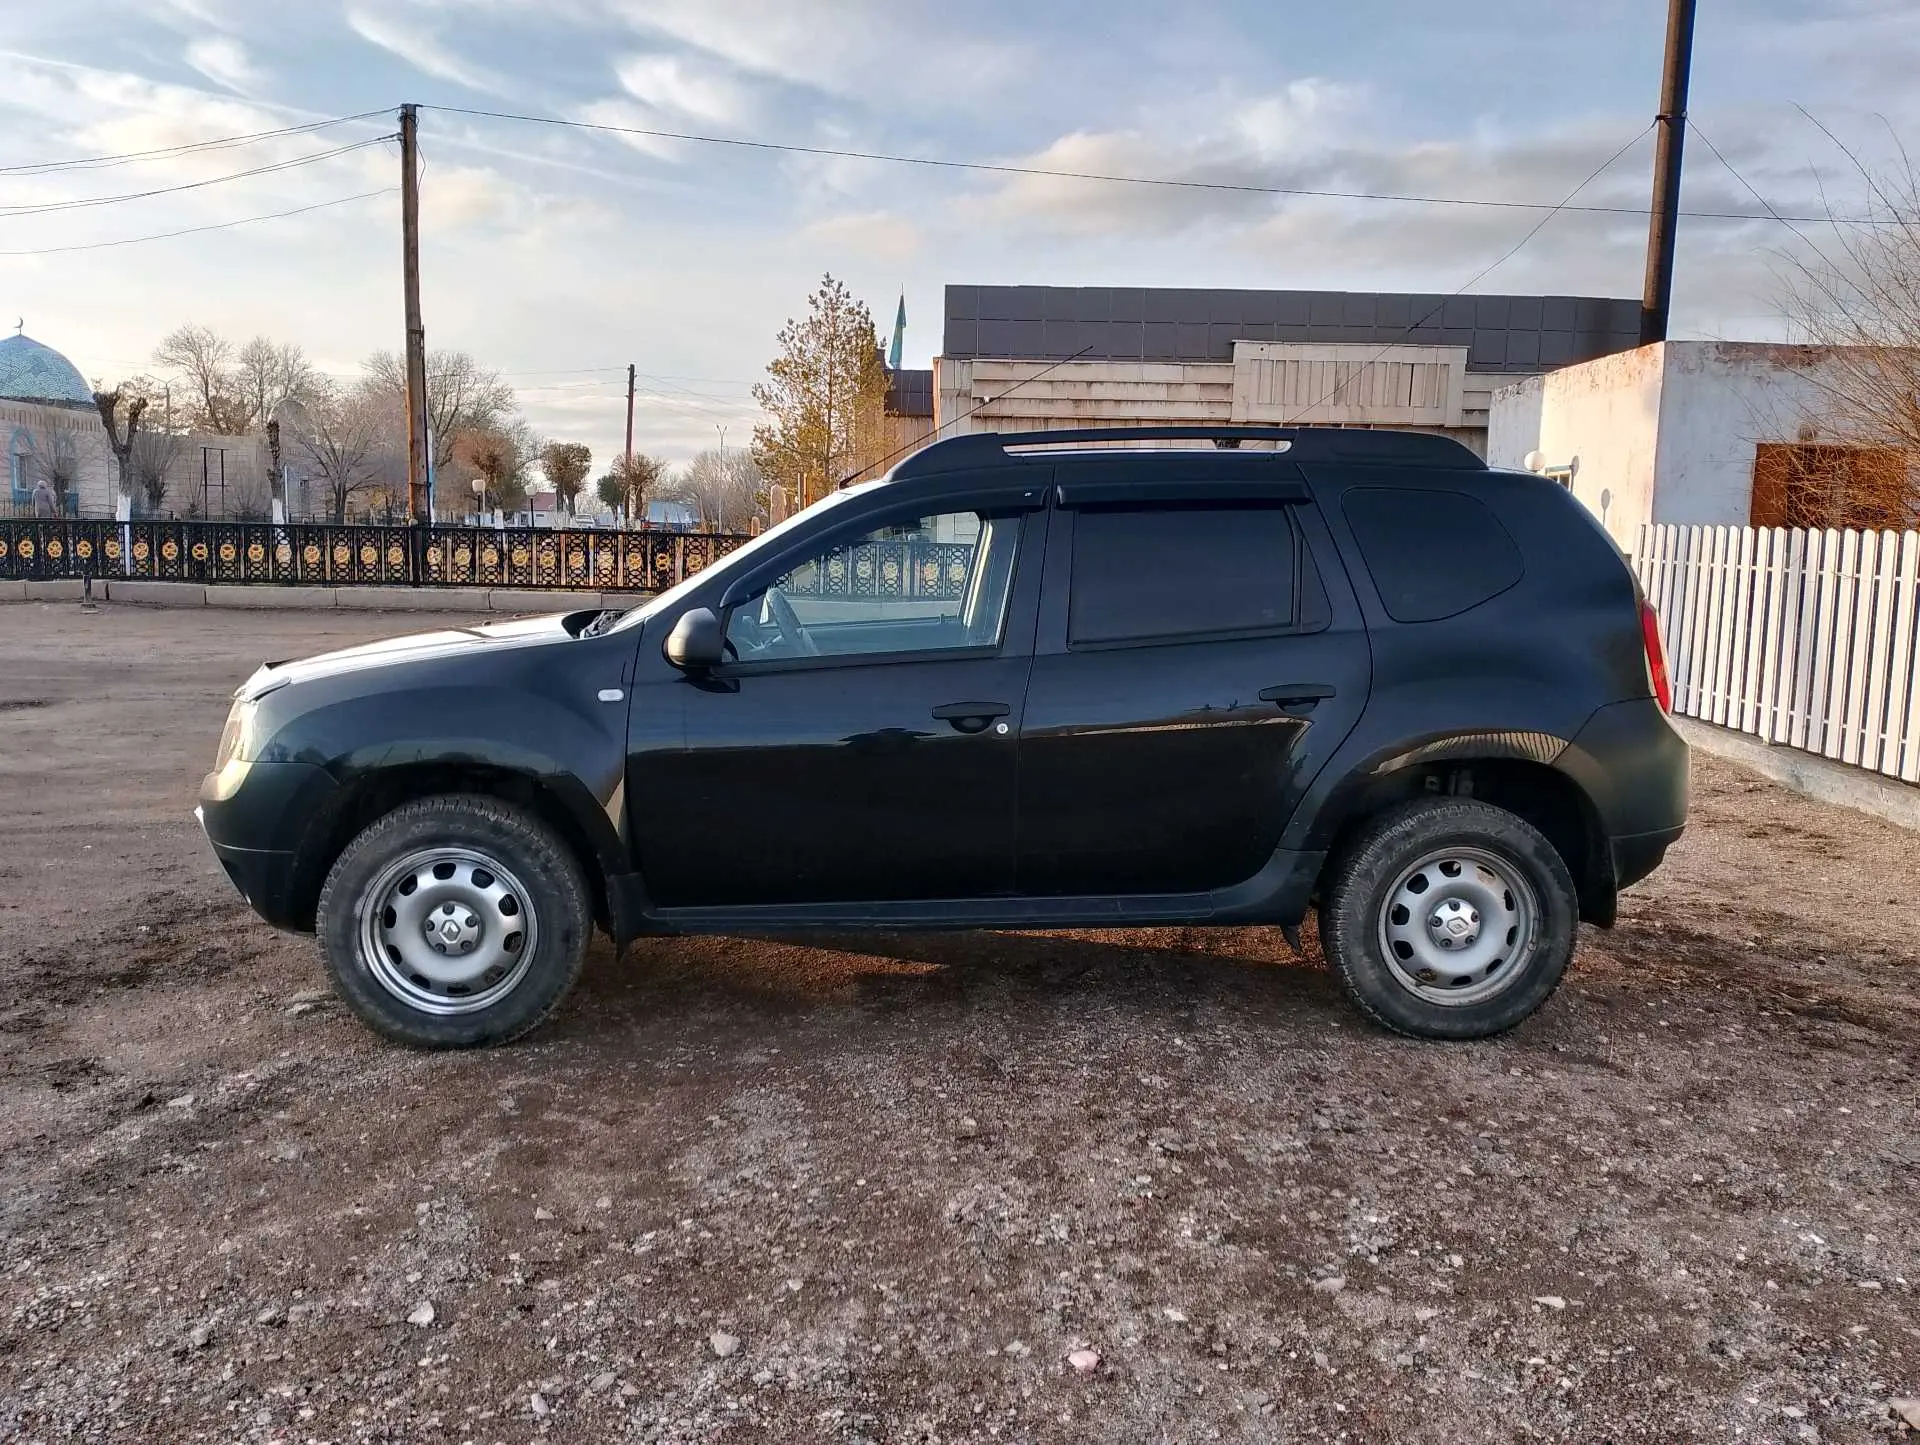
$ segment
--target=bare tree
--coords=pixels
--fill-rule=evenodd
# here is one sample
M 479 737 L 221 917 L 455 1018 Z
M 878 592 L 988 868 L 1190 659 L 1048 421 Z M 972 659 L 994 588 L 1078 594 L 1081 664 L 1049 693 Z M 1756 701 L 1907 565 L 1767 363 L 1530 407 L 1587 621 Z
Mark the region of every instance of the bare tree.
M 689 464 L 659 485 L 657 496 L 690 504 L 704 524 L 720 531 L 746 532 L 756 520 L 764 520 L 767 508 L 767 481 L 749 453 L 737 450 L 708 449 L 697 454 Z
M 65 427 L 46 425 L 28 431 L 26 460 L 29 476 L 36 482 L 44 480 L 51 489 L 58 503 L 58 511 L 63 515 L 68 511 L 68 499 L 77 493 L 80 469 L 78 452 L 72 431 Z
M 345 522 L 351 501 L 386 481 L 391 462 L 392 416 L 388 398 L 377 388 L 365 385 L 347 389 L 327 388 L 304 412 L 305 424 L 293 439 L 326 493 L 330 518 L 336 523 Z
M 164 338 L 153 352 L 155 363 L 180 375 L 184 386 L 183 411 L 190 426 L 222 434 L 237 434 L 242 428 L 243 405 L 235 392 L 233 371 L 234 349 L 231 342 L 209 328 L 188 322 Z
M 432 442 L 434 467 L 438 472 L 454 459 L 456 438 L 462 433 L 505 426 L 517 408 L 513 390 L 495 371 L 482 365 L 468 353 L 457 351 L 429 351 L 426 360 L 428 428 Z M 402 356 L 382 350 L 369 358 L 365 367 L 371 381 L 397 399 L 404 415 L 407 376 Z
M 134 492 L 149 514 L 157 514 L 165 504 L 171 481 L 171 472 L 183 450 L 184 440 L 180 435 L 144 429 L 133 441 L 130 459 L 131 480 Z
M 1859 519 L 1851 524 L 1906 528 L 1920 526 L 1920 486 L 1916 486 L 1914 462 L 1920 458 L 1920 171 L 1904 157 L 1899 168 L 1876 172 L 1848 153 L 1866 187 L 1869 225 L 1832 225 L 1817 243 L 1784 258 L 1780 297 L 1796 340 L 1829 349 L 1804 373 L 1824 403 L 1818 429 L 1822 441 L 1832 443 L 1848 494 L 1843 514 Z M 1899 464 L 1857 465 L 1843 453 L 1848 448 L 1883 452 Z
M 466 429 L 456 436 L 452 457 L 471 476 L 478 476 L 485 484 L 484 500 L 498 510 L 510 512 L 522 509 L 527 501 L 527 479 L 538 448 L 530 430 L 523 422 Z
M 540 449 L 539 460 L 543 473 L 554 488 L 559 505 L 564 511 L 573 512 L 576 499 L 584 486 L 591 466 L 591 451 L 584 443 L 549 441 Z
M 629 521 L 643 521 L 646 516 L 646 504 L 665 472 L 664 462 L 635 452 L 631 457 L 624 455 L 616 456 L 610 469 L 596 484 L 597 495 L 608 506 L 617 510 Z
M 309 362 L 302 348 L 293 343 L 277 343 L 261 334 L 240 347 L 228 376 L 228 388 L 234 399 L 233 414 L 241 423 L 240 431 L 250 431 L 263 426 L 283 403 L 290 401 L 310 404 L 324 380 Z
M 93 399 L 108 435 L 110 447 L 116 461 L 119 494 L 130 498 L 134 490 L 133 461 L 138 440 L 141 417 L 148 405 L 147 398 L 138 395 L 122 396 L 127 389 L 124 384 L 109 392 L 93 392 Z

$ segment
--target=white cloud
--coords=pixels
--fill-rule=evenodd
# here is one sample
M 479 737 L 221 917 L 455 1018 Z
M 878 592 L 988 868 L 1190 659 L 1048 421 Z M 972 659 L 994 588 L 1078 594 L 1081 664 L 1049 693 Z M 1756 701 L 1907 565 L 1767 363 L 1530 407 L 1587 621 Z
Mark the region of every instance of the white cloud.
M 400 58 L 424 74 L 478 91 L 501 93 L 508 89 L 504 79 L 488 68 L 465 59 L 449 48 L 431 28 L 416 26 L 388 12 L 377 13 L 360 5 L 347 10 L 347 24 L 360 38 Z
M 923 248 L 925 237 L 921 227 L 910 218 L 890 211 L 874 211 L 832 216 L 808 224 L 801 233 L 810 241 L 825 243 L 871 260 L 895 262 L 913 259 Z
M 1282 90 L 1229 105 L 1231 129 L 1243 138 L 1254 153 L 1267 156 L 1284 156 L 1326 143 L 1333 126 L 1351 118 L 1365 99 L 1365 89 L 1316 77 L 1306 77 L 1290 82 Z
M 185 58 L 190 66 L 216 83 L 243 94 L 254 92 L 260 87 L 264 78 L 241 42 L 231 36 L 211 36 L 194 40 L 186 47 Z
M 911 98 L 922 108 L 944 110 L 990 104 L 994 91 L 1029 73 L 1030 57 L 1026 44 L 1011 39 L 993 40 L 961 23 L 942 24 L 937 34 L 924 8 L 894 0 L 835 0 L 831 14 L 816 0 L 607 0 L 607 11 L 638 30 L 668 38 L 723 59 L 737 68 L 842 97 L 886 95 Z
M 750 92 L 725 71 L 690 57 L 650 53 L 629 56 L 616 66 L 616 75 L 627 94 L 658 112 L 731 129 L 751 121 L 755 110 Z
M 632 149 L 656 159 L 676 163 L 690 159 L 692 144 L 639 133 L 650 130 L 671 129 L 657 111 L 632 100 L 614 98 L 594 101 L 573 108 L 568 117 L 591 124 L 617 128 L 612 138 Z

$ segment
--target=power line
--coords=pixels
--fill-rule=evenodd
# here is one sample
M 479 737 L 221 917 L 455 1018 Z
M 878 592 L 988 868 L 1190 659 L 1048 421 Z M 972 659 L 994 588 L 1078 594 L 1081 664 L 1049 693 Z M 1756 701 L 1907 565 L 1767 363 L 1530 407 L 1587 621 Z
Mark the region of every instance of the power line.
M 395 136 L 385 135 L 337 147 L 331 150 L 197 181 L 116 195 L 10 207 L 0 206 L 0 219 L 5 219 L 91 208 L 189 191 L 297 168 L 330 160 L 352 152 L 393 140 Z
M 1456 207 L 1606 214 L 1646 218 L 1649 207 L 1559 204 L 1475 198 L 1277 186 L 1178 178 L 1092 172 L 853 150 L 746 138 L 717 136 L 470 108 L 421 104 L 421 110 L 606 133 L 765 151 L 989 173 L 1244 194 Z M 1723 220 L 1831 220 L 1837 224 L 1877 225 L 1878 218 L 1787 217 L 1713 211 L 1682 211 L 1687 218 Z
M 1556 215 L 1573 208 L 1569 203 L 1643 140 L 1655 127 L 1650 123 L 1574 187 L 1560 204 L 1538 220 L 1516 243 L 1413 323 L 1398 337 L 1384 345 L 1350 377 L 1339 380 L 1324 396 L 1295 414 L 1286 424 L 1293 425 L 1302 416 L 1324 405 L 1395 346 L 1400 344 L 1442 311 L 1447 302 L 1464 294 L 1530 243 Z
M 1689 119 L 1687 126 L 1719 161 L 1723 168 L 1762 205 L 1773 219 L 1785 225 L 1832 270 L 1833 265 L 1816 243 L 1787 218 L 1780 215 L 1774 207 L 1728 159 L 1696 123 Z
M 196 152 L 224 149 L 280 137 L 308 133 L 344 124 L 387 116 L 388 111 L 370 111 L 294 126 L 186 143 L 143 151 L 111 154 L 60 161 L 45 161 L 0 167 L 0 175 L 31 175 L 60 173 L 65 171 L 109 168 L 145 160 L 163 159 Z
M 917 450 L 928 443 L 937 439 L 940 433 L 958 422 L 966 420 L 989 405 L 1040 379 L 1061 366 L 1078 360 L 1094 348 L 1090 345 L 1069 356 L 1058 359 L 1030 376 L 1021 379 L 992 398 L 984 398 L 966 411 L 929 430 L 916 439 L 902 445 L 872 464 L 872 469 L 878 470 L 899 457 Z M 844 488 L 858 475 L 857 471 L 841 479 L 836 487 Z M 1116 428 L 1116 439 L 1124 439 L 1124 428 Z
M 392 193 L 398 188 L 385 187 L 281 211 L 166 232 L 99 242 L 42 248 L 0 251 L 0 257 L 28 257 L 91 251 L 132 245 L 184 236 L 224 230 L 246 225 L 285 218 Z

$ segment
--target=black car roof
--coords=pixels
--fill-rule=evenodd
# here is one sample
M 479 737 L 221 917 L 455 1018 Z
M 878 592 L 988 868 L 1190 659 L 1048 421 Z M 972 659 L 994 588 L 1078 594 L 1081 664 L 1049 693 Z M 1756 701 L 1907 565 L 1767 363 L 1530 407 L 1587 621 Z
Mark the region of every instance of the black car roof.
M 902 460 L 888 475 L 896 481 L 1035 462 L 1054 466 L 1069 461 L 1112 461 L 1121 456 L 1137 461 L 1162 461 L 1172 469 L 1195 459 L 1197 452 L 1125 446 L 1134 441 L 1188 441 L 1211 444 L 1215 451 L 1198 453 L 1217 465 L 1219 452 L 1266 458 L 1282 456 L 1289 462 L 1357 462 L 1450 470 L 1487 470 L 1487 463 L 1458 441 L 1438 434 L 1351 428 L 1254 426 L 1144 426 L 1007 433 L 974 433 L 935 443 Z M 1281 444 L 1273 450 L 1239 451 L 1242 442 Z

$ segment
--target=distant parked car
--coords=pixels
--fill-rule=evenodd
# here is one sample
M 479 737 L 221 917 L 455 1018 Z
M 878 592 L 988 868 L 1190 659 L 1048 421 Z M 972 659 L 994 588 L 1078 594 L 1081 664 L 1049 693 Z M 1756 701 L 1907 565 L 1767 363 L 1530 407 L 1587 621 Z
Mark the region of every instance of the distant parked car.
M 1171 428 L 1129 434 L 1199 448 L 1113 448 L 1114 431 L 963 437 L 922 450 L 882 480 L 837 492 L 645 605 L 412 636 L 260 669 L 238 692 L 199 809 L 214 851 L 254 908 L 277 926 L 317 932 L 338 992 L 376 1030 L 414 1045 L 461 1046 L 509 1040 L 547 1017 L 576 978 L 594 925 L 623 942 L 648 933 L 1272 923 L 1292 937 L 1310 909 L 1340 983 L 1367 1017 L 1406 1034 L 1463 1040 L 1512 1028 L 1550 996 L 1568 963 L 1580 919 L 1610 925 L 1618 892 L 1655 868 L 1685 822 L 1687 754 L 1673 727 L 1657 625 L 1617 548 L 1567 490 L 1535 476 L 1492 470 L 1450 439 L 1373 431 Z

